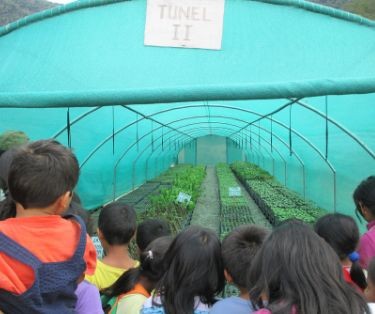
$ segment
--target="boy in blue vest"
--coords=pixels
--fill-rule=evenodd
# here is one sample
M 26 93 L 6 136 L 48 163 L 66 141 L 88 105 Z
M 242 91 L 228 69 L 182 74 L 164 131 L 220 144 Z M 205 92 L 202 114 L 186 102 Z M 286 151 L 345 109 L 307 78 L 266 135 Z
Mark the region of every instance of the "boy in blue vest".
M 20 148 L 11 163 L 8 178 L 8 186 L 10 195 L 16 204 L 16 217 L 0 221 L 0 309 L 6 313 L 75 313 L 76 297 L 74 293 L 79 281 L 83 279 L 84 273 L 94 273 L 96 262 L 96 253 L 93 245 L 80 218 L 74 216 L 63 218 L 59 215 L 65 211 L 71 202 L 73 190 L 78 180 L 79 172 L 78 161 L 71 151 L 54 140 L 40 140 Z

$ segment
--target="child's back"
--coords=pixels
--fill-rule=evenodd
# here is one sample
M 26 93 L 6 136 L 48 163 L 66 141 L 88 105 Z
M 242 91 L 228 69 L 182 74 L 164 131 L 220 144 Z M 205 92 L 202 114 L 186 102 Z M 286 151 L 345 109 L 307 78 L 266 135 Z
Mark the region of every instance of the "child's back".
M 0 308 L 7 313 L 73 313 L 76 300 L 74 292 L 78 281 L 85 271 L 89 273 L 94 271 L 96 254 L 94 246 L 86 233 L 85 227 L 79 218 L 65 219 L 59 216 L 68 207 L 74 187 L 78 179 L 78 162 L 70 151 L 55 141 L 38 141 L 20 149 L 12 162 L 8 179 L 10 193 L 16 204 L 17 216 L 0 222 L 0 272 L 1 276 L 0 285 Z
M 251 266 L 252 261 L 262 244 L 268 233 L 266 229 L 252 225 L 244 225 L 233 230 L 223 241 L 221 249 L 224 267 L 224 274 L 228 283 L 233 283 L 240 291 L 240 295 L 227 298 L 215 303 L 210 313 L 215 314 L 225 314 L 229 313 L 244 314 L 249 314 L 254 310 L 249 297 L 246 273 Z

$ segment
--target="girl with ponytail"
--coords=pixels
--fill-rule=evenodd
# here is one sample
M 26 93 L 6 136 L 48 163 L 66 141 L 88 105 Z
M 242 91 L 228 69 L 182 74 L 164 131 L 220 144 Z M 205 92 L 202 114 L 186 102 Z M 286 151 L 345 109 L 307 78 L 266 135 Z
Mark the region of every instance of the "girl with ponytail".
M 172 241 L 172 238 L 168 236 L 164 236 L 156 239 L 150 243 L 144 251 L 140 255 L 140 267 L 130 269 L 120 276 L 114 284 L 101 292 L 109 299 L 115 300 L 113 306 L 109 309 L 104 309 L 106 313 L 115 314 L 139 314 L 141 308 L 145 300 L 149 297 L 163 274 L 162 260 Z
M 363 271 L 359 264 L 359 255 L 355 252 L 360 238 L 359 230 L 356 223 L 352 217 L 342 214 L 337 213 L 333 214 L 329 214 L 322 217 L 316 222 L 314 228 L 317 234 L 321 237 L 331 246 L 338 256 L 341 262 L 343 270 L 344 279 L 350 284 L 360 288 L 363 291 L 367 286 L 366 279 Z

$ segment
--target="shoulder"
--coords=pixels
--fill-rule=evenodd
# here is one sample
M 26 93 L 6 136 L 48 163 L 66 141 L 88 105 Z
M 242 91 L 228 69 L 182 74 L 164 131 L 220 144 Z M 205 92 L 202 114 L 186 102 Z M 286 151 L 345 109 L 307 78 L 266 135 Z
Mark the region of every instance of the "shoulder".
M 86 273 L 85 279 L 91 283 L 98 287 L 99 290 L 101 290 L 108 287 L 114 283 L 126 270 L 126 269 L 114 267 L 104 263 L 102 261 L 98 260 L 97 259 L 96 267 L 95 271 L 93 275 L 87 275 Z
M 161 301 L 159 296 L 150 296 L 150 297 L 146 299 L 143 305 L 142 309 L 140 313 L 143 314 L 165 314 L 164 309 L 161 304 Z
M 155 306 L 159 307 L 163 307 L 162 306 L 161 300 L 159 296 L 150 296 L 150 297 L 146 299 L 143 306 L 145 307 L 143 308 L 150 308 Z
M 77 314 L 83 314 L 90 313 L 94 314 L 99 313 L 103 313 L 102 308 L 99 292 L 97 288 L 91 284 L 86 281 L 82 281 L 78 286 L 75 292 L 77 299 L 76 310 L 75 308 Z
M 250 313 L 254 310 L 253 309 L 251 302 L 242 298 L 233 296 L 233 297 L 226 298 L 219 301 L 214 304 L 210 312 L 210 313 L 214 314 L 239 313 L 237 314 L 246 313 L 244 314 Z
M 121 297 L 118 303 L 117 312 L 120 313 L 139 313 L 141 309 L 143 304 L 147 298 L 144 295 L 140 294 L 128 294 L 130 295 L 125 295 Z
M 85 280 L 82 281 L 82 282 L 78 284 L 76 291 L 76 294 L 79 295 L 86 295 L 95 296 L 99 296 L 99 290 L 92 284 Z

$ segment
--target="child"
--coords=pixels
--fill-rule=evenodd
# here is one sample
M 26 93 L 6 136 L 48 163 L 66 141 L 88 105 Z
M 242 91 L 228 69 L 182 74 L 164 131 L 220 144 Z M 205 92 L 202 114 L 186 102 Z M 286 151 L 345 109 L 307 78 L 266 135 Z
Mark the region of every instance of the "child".
M 368 278 L 367 276 L 368 285 L 365 291 L 365 296 L 367 300 L 369 303 L 368 304 L 373 314 L 375 314 L 375 258 L 373 258 L 370 262 L 368 268 Z
M 0 297 L 1 309 L 6 313 L 75 313 L 76 297 L 74 292 L 80 279 L 85 271 L 89 274 L 94 272 L 96 260 L 95 248 L 86 233 L 84 224 L 77 216 L 72 219 L 64 219 L 59 214 L 63 213 L 69 205 L 72 196 L 72 192 L 78 180 L 79 168 L 77 160 L 70 150 L 53 140 L 41 140 L 20 148 L 11 163 L 8 178 L 8 185 L 10 194 L 15 203 L 16 211 L 16 217 L 0 221 Z
M 142 314 L 164 313 L 173 314 L 199 314 L 209 313 L 211 307 L 215 302 L 215 295 L 223 289 L 224 283 L 223 268 L 220 251 L 220 243 L 218 238 L 212 230 L 197 226 L 191 226 L 177 235 L 165 255 L 163 265 L 165 272 L 158 284 L 155 291 L 155 295 L 147 299 L 141 311 Z
M 122 275 L 112 286 L 102 292 L 109 297 L 116 297 L 115 305 L 112 308 L 109 313 L 114 314 L 139 314 L 143 304 L 148 297 L 150 297 L 152 291 L 163 274 L 162 267 L 162 260 L 172 241 L 172 237 L 164 236 L 165 237 L 160 237 L 151 242 L 147 247 L 140 255 L 140 266 L 129 270 Z
M 136 243 L 140 252 L 143 252 L 150 243 L 158 237 L 167 236 L 171 234 L 170 228 L 167 222 L 163 220 L 159 219 L 147 219 L 138 225 L 136 233 Z
M 210 313 L 215 314 L 225 314 L 229 313 L 244 314 L 249 314 L 254 310 L 251 303 L 247 287 L 246 274 L 251 265 L 252 261 L 262 244 L 268 233 L 266 229 L 252 225 L 244 225 L 233 230 L 222 242 L 222 255 L 224 266 L 224 274 L 227 282 L 236 284 L 240 291 L 240 295 L 230 297 L 215 303 Z
M 98 236 L 101 243 L 106 254 L 102 260 L 98 260 L 95 274 L 91 276 L 86 276 L 86 279 L 93 284 L 100 290 L 107 288 L 113 284 L 124 272 L 130 268 L 137 267 L 139 263 L 132 259 L 129 254 L 129 243 L 134 235 L 136 228 L 136 215 L 134 209 L 124 204 L 118 202 L 114 202 L 104 207 L 100 213 L 98 220 Z
M 367 285 L 365 276 L 358 262 L 358 255 L 355 251 L 359 241 L 359 231 L 356 223 L 352 217 L 342 214 L 336 213 L 334 214 L 329 214 L 322 217 L 315 223 L 315 232 L 327 242 L 333 249 L 339 257 L 342 267 L 345 281 L 352 285 L 363 290 L 365 289 Z
M 336 254 L 329 245 L 308 226 L 298 221 L 287 221 L 274 229 L 272 233 L 266 240 L 253 261 L 249 276 L 250 295 L 253 302 L 259 304 L 263 301 L 267 308 L 253 313 L 260 314 L 285 314 L 331 314 L 335 313 L 346 314 L 357 314 L 370 313 L 366 302 L 359 292 L 354 289 L 344 281 L 340 262 Z M 260 298 L 263 293 L 264 297 Z
M 356 213 L 359 213 L 368 222 L 367 227 L 368 231 L 361 237 L 358 250 L 360 257 L 360 263 L 361 267 L 367 269 L 368 264 L 371 259 L 375 256 L 375 176 L 371 176 L 364 180 L 363 180 L 355 190 L 353 194 L 353 198 L 356 206 Z

